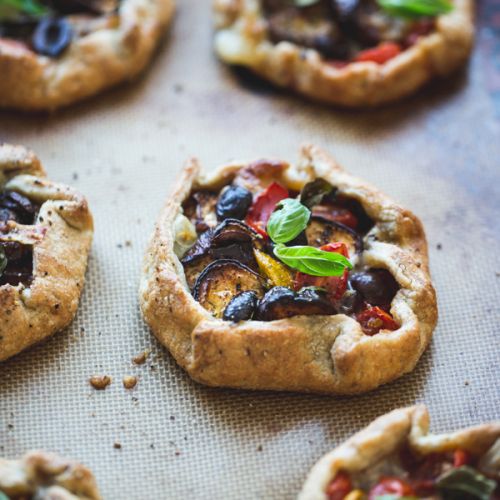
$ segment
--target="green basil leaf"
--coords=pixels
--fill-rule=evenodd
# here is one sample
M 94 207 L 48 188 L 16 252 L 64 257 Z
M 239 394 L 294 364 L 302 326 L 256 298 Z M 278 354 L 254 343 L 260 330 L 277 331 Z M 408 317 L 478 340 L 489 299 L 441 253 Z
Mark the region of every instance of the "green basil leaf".
M 413 19 L 421 17 L 433 17 L 448 13 L 453 9 L 452 3 L 448 0 L 377 0 L 379 6 L 393 16 Z
M 463 466 L 449 470 L 442 474 L 437 480 L 436 485 L 444 500 L 459 500 L 465 498 L 483 500 L 488 500 L 496 487 L 496 482 L 487 478 L 473 468 L 468 466 Z
M 341 276 L 344 272 L 345 268 L 352 269 L 352 265 L 347 258 L 338 253 L 323 251 L 317 248 L 309 246 L 295 246 L 289 247 L 279 244 L 274 249 L 275 256 L 290 267 L 306 274 L 314 276 Z
M 44 15 L 48 13 L 49 9 L 37 0 L 0 0 L 0 20 L 14 19 L 21 15 L 33 17 L 36 17 Z
M 9 497 L 4 493 L 0 491 L 0 500 L 9 500 Z
M 276 243 L 286 243 L 292 240 L 302 232 L 306 227 L 311 214 L 310 210 L 300 203 L 299 200 L 287 198 L 278 203 L 274 212 L 272 213 L 267 225 L 267 231 L 272 241 Z
M 4 248 L 1 245 L 0 248 L 0 278 L 3 274 L 3 272 L 4 272 L 8 262 L 5 252 Z
M 311 209 L 314 206 L 320 203 L 326 195 L 330 194 L 334 189 L 332 185 L 323 179 L 318 178 L 313 181 L 305 185 L 301 192 L 300 198 L 300 202 L 307 207 Z

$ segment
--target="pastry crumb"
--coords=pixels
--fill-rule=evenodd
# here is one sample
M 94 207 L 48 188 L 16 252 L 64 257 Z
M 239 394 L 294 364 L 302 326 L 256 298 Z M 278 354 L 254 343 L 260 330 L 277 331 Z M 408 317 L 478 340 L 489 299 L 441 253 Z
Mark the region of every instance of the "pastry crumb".
M 112 379 L 107 375 L 94 375 L 89 380 L 89 382 L 95 390 L 104 390 L 111 383 Z
M 149 350 L 146 350 L 144 351 L 133 358 L 132 357 L 132 362 L 137 365 L 141 365 L 144 364 L 149 356 L 150 352 Z
M 123 379 L 123 386 L 127 389 L 133 389 L 136 385 L 138 381 L 137 377 L 133 376 L 125 376 Z

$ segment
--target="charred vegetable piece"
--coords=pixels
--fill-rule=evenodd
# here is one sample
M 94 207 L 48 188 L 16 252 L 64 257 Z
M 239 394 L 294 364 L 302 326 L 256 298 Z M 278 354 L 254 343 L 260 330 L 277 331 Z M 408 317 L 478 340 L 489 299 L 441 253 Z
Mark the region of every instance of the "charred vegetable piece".
M 182 259 L 182 263 L 186 265 L 207 255 L 211 247 L 213 238 L 214 230 L 209 229 L 200 235 L 200 236 L 193 246 L 189 249 Z
M 26 197 L 14 191 L 5 191 L 0 196 L 0 222 L 6 222 L 10 220 L 23 224 L 32 224 L 34 221 L 38 206 L 33 203 Z
M 346 291 L 348 278 L 348 271 L 346 268 L 342 276 L 313 276 L 300 272 L 297 273 L 295 278 L 294 285 L 295 290 L 299 290 L 305 287 L 318 287 L 323 288 L 327 292 L 328 298 L 331 302 L 336 302 L 343 296 L 345 291 Z M 348 251 L 346 245 L 343 243 L 330 243 L 319 248 L 324 251 L 339 253 L 347 258 L 349 257 Z
M 292 7 L 272 14 L 268 18 L 269 32 L 271 40 L 275 43 L 283 41 L 287 41 L 298 45 L 316 50 L 328 58 L 344 58 L 347 54 L 347 48 L 337 24 L 329 17 L 328 13 L 314 12 L 310 8 L 306 12 L 302 9 Z
M 215 210 L 217 199 L 217 194 L 208 190 L 200 190 L 193 193 L 184 204 L 184 213 L 191 221 L 195 226 L 198 233 L 203 232 L 218 225 Z
M 289 197 L 288 190 L 274 181 L 268 188 L 257 196 L 254 201 L 248 212 L 245 222 L 260 234 L 267 237 L 266 226 L 270 217 L 278 202 Z
M 328 500 L 342 500 L 353 490 L 352 482 L 350 478 L 349 474 L 343 471 L 339 471 L 333 479 L 329 483 L 325 492 Z
M 224 310 L 223 316 L 223 320 L 237 322 L 251 319 L 252 318 L 256 308 L 258 300 L 256 293 L 253 291 L 247 291 L 239 294 L 232 299 Z
M 193 292 L 193 296 L 200 304 L 217 318 L 221 318 L 225 309 L 235 296 L 244 291 L 254 291 L 257 297 L 263 297 L 266 285 L 265 280 L 252 270 L 239 262 L 234 260 L 219 260 L 212 263 L 201 273 L 196 282 Z
M 312 215 L 318 217 L 335 222 L 337 222 L 349 227 L 352 229 L 356 229 L 358 225 L 358 220 L 356 216 L 351 211 L 346 208 L 340 206 L 334 205 L 316 205 L 312 210 Z
M 260 239 L 259 235 L 256 231 L 240 220 L 234 219 L 227 219 L 217 226 L 212 236 L 213 245 L 220 246 L 230 243 L 251 242 L 256 239 Z
M 7 284 L 14 286 L 21 284 L 28 285 L 31 283 L 33 276 L 33 248 L 29 245 L 25 245 L 15 242 L 0 242 L 0 246 L 2 249 L 6 259 L 5 265 L 3 273 L 0 273 L 0 286 Z
M 357 313 L 356 319 L 360 324 L 365 334 L 369 335 L 373 335 L 377 333 L 381 330 L 396 330 L 400 327 L 394 320 L 391 315 L 380 308 L 376 306 L 366 309 L 358 314 Z
M 44 18 L 38 24 L 33 34 L 32 41 L 33 49 L 39 54 L 54 58 L 60 56 L 70 44 L 73 36 L 73 31 L 70 24 L 65 19 L 59 18 Z
M 278 286 L 291 287 L 293 284 L 293 279 L 291 271 L 282 263 L 268 255 L 264 252 L 254 248 L 254 254 L 261 273 L 265 275 L 274 286 Z
M 312 216 L 306 231 L 307 240 L 309 245 L 316 247 L 320 247 L 330 243 L 335 243 L 340 242 L 345 244 L 348 250 L 349 255 L 354 255 L 363 251 L 363 244 L 361 236 L 353 230 L 345 225 L 327 220 L 321 217 Z
M 399 286 L 390 272 L 384 269 L 369 269 L 371 270 L 362 271 L 351 274 L 349 280 L 353 288 L 359 292 L 367 303 L 374 306 L 379 306 L 384 308 L 388 308 L 399 288 Z
M 314 181 L 307 183 L 301 191 L 300 198 L 300 203 L 307 207 L 311 209 L 322 202 L 323 198 L 328 195 L 330 195 L 335 192 L 336 188 L 335 188 L 329 183 L 323 179 L 317 177 Z
M 243 187 L 231 185 L 225 188 L 221 193 L 218 199 L 216 207 L 216 212 L 218 220 L 225 220 L 229 218 L 243 220 L 246 215 L 248 210 L 252 203 L 252 195 L 250 191 Z
M 264 321 L 269 321 L 281 319 L 299 315 L 321 315 L 332 314 L 336 312 L 324 293 L 311 289 L 306 289 L 298 293 L 286 287 L 274 287 L 268 292 L 260 302 L 257 313 L 257 319 Z

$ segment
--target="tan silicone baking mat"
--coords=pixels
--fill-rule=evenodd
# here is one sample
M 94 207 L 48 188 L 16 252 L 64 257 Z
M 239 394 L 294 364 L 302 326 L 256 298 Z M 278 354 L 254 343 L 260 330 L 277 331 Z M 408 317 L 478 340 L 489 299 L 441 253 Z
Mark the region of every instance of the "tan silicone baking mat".
M 479 39 L 468 71 L 438 84 L 403 103 L 377 111 L 347 112 L 309 103 L 237 75 L 218 63 L 212 53 L 209 0 L 180 0 L 176 20 L 151 69 L 137 82 L 52 116 L 0 113 L 0 140 L 28 145 L 40 155 L 52 179 L 72 184 L 87 195 L 95 217 L 96 231 L 84 294 L 74 325 L 45 343 L 0 365 L 0 455 L 14 458 L 32 448 L 43 448 L 77 458 L 94 470 L 105 499 L 291 499 L 297 494 L 309 468 L 322 454 L 379 415 L 400 406 L 426 402 L 432 414 L 432 430 L 441 431 L 500 418 L 500 283 L 499 234 L 500 134 L 499 21 L 500 3 L 496 0 L 481 5 Z M 278 157 L 294 161 L 301 142 L 311 141 L 327 148 L 346 167 L 382 189 L 423 218 L 427 233 L 433 277 L 438 296 L 440 317 L 432 344 L 412 374 L 365 396 L 348 398 L 211 389 L 193 383 L 156 341 L 141 319 L 136 295 L 143 252 L 158 213 L 186 157 L 196 154 L 208 169 L 233 158 Z M 100 393 L 89 387 L 88 377 L 95 374 L 109 374 L 114 382 Z M 146 365 L 134 366 L 130 359 L 146 348 L 152 351 Z M 126 392 L 120 380 L 127 374 L 139 376 L 137 388 Z

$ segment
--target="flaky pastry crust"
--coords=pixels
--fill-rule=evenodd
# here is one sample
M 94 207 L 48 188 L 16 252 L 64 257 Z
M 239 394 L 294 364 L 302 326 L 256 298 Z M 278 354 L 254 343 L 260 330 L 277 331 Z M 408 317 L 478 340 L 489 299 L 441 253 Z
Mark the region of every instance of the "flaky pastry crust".
M 117 25 L 95 31 L 83 37 L 74 39 L 61 57 L 54 59 L 36 54 L 24 45 L 13 40 L 0 38 L 0 107 L 13 108 L 32 111 L 41 110 L 53 110 L 88 97 L 125 80 L 134 78 L 143 70 L 153 55 L 154 50 L 171 18 L 174 10 L 174 0 L 123 0 L 118 13 Z
M 376 226 L 364 237 L 363 264 L 389 270 L 401 287 L 392 303 L 391 313 L 401 327 L 395 331 L 381 333 L 371 337 L 364 334 L 358 322 L 342 314 L 326 316 L 300 316 L 268 322 L 244 321 L 237 324 L 216 319 L 193 298 L 186 283 L 183 267 L 174 252 L 174 225 L 182 204 L 193 188 L 218 188 L 230 182 L 246 163 L 235 163 L 222 167 L 210 176 L 199 177 L 199 163 L 195 160 L 188 161 L 178 185 L 162 210 L 146 253 L 140 289 L 140 302 L 145 319 L 161 343 L 167 347 L 177 361 L 195 380 L 211 386 L 352 394 L 366 391 L 393 380 L 413 369 L 429 342 L 437 320 L 436 296 L 429 275 L 426 240 L 421 223 L 415 215 L 396 204 L 379 191 L 347 173 L 329 156 L 314 146 L 304 146 L 298 166 L 289 165 L 277 180 L 289 188 L 297 190 L 316 177 L 321 177 L 338 188 L 340 194 L 359 201 Z
M 63 458 L 55 454 L 41 451 L 31 451 L 19 460 L 12 460 L 0 459 L 0 491 L 13 498 L 24 497 L 35 497 L 41 500 L 101 500 L 93 474 L 85 467 L 77 462 Z
M 312 468 L 299 495 L 298 500 L 328 500 L 325 491 L 328 484 L 341 469 L 351 473 L 360 472 L 378 463 L 386 457 L 396 452 L 406 443 L 418 454 L 442 453 L 460 448 L 476 456 L 481 456 L 491 448 L 500 437 L 500 422 L 480 425 L 446 434 L 434 435 L 429 433 L 429 414 L 426 407 L 422 405 L 395 410 L 378 418 L 369 425 L 332 451 L 322 457 Z
M 383 65 L 372 62 L 356 62 L 339 69 L 325 62 L 317 51 L 301 47 L 289 42 L 272 43 L 267 36 L 266 24 L 260 6 L 260 0 L 214 0 L 216 22 L 215 49 L 219 57 L 227 63 L 246 66 L 278 86 L 290 88 L 315 100 L 348 107 L 366 107 L 394 101 L 413 93 L 433 78 L 448 75 L 466 62 L 471 50 L 474 36 L 473 13 L 474 5 L 472 0 L 453 0 L 454 10 L 450 13 L 437 18 L 435 31 L 427 36 L 421 37 L 417 43 Z
M 28 286 L 21 284 L 14 286 L 7 284 L 0 287 L 0 362 L 35 344 L 67 326 L 75 315 L 83 285 L 93 233 L 93 221 L 85 198 L 71 188 L 45 179 L 45 172 L 36 156 L 22 146 L 0 145 L 0 186 L 19 193 L 40 204 L 40 210 L 34 225 L 22 225 L 9 220 L 7 233 L 0 233 L 0 241 L 15 241 L 33 246 L 33 280 Z

